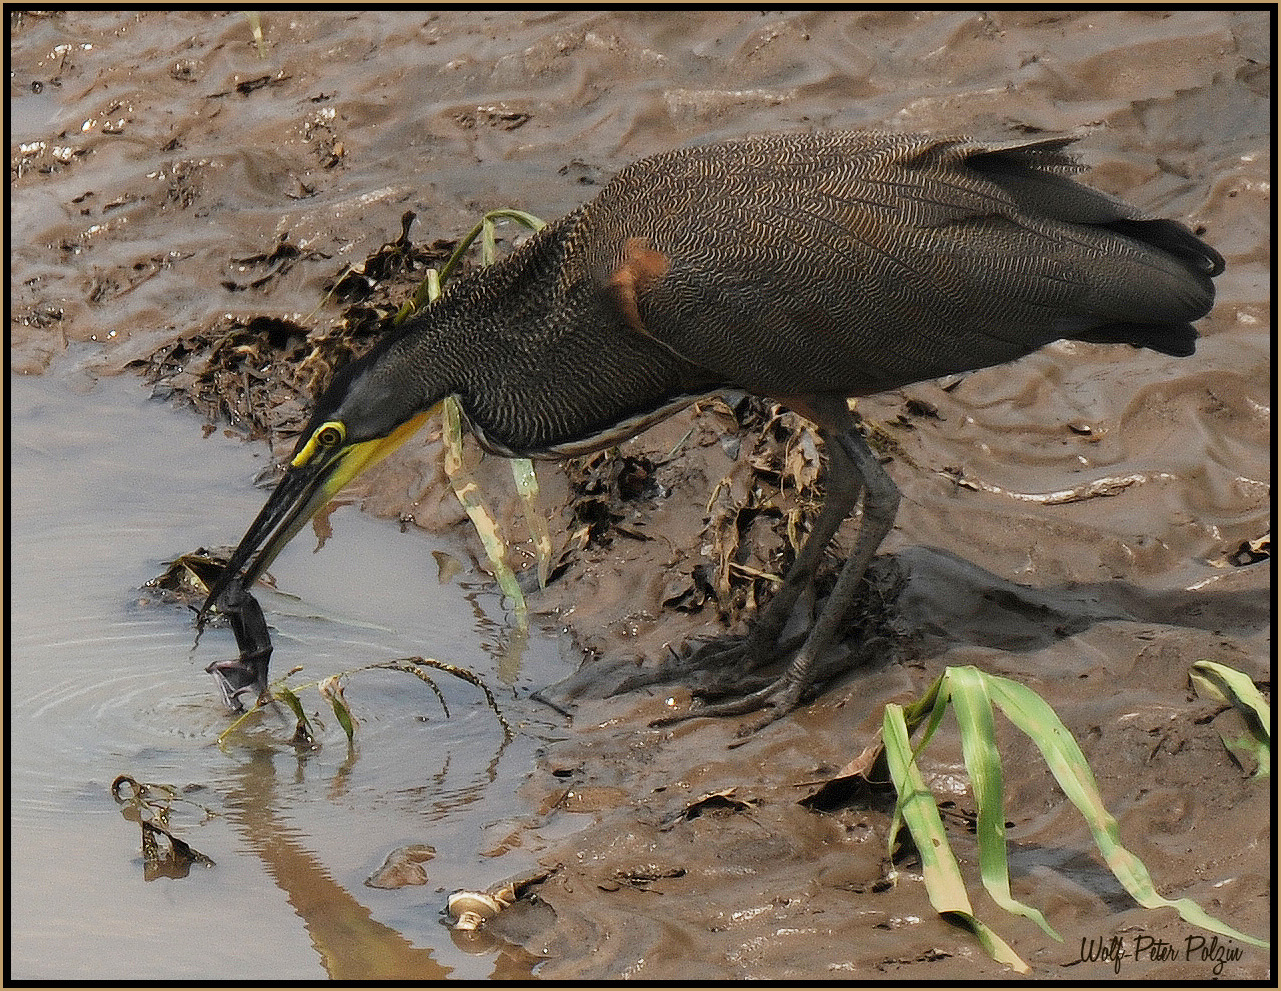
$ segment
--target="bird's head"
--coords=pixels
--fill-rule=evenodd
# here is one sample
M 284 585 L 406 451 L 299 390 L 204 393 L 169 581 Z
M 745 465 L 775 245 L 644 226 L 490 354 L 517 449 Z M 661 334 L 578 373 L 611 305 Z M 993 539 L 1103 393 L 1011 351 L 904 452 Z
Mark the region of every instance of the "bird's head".
M 306 522 L 355 477 L 398 447 L 420 427 L 439 403 L 423 404 L 417 391 L 408 388 L 390 372 L 384 349 L 344 367 L 319 400 L 285 469 L 285 473 L 240 542 L 198 613 L 201 623 L 233 584 L 239 589 L 250 587 Z

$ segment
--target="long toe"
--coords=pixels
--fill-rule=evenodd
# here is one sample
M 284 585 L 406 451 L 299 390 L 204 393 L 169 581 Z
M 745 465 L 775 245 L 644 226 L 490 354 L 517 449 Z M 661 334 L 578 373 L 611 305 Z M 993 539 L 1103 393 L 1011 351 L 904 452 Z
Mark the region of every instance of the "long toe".
M 687 712 L 655 719 L 648 725 L 655 727 L 673 725 L 690 719 L 706 717 L 716 718 L 752 714 L 760 714 L 758 719 L 741 727 L 738 733 L 738 737 L 746 737 L 790 712 L 798 705 L 804 686 L 797 683 L 785 673 L 758 690 L 731 700 L 714 703 L 703 703 L 695 700 Z
M 704 698 L 714 698 L 732 694 L 741 695 L 761 679 L 755 673 L 773 662 L 779 661 L 802 646 L 807 636 L 803 633 L 778 643 L 763 643 L 750 634 L 746 637 L 723 637 L 704 643 L 686 656 L 689 672 L 699 671 L 704 674 L 695 687 L 696 694 Z
M 674 651 L 661 663 L 633 671 L 611 686 L 608 695 L 619 695 L 660 684 L 685 683 L 701 698 L 717 698 L 729 695 L 737 696 L 757 687 L 767 679 L 753 676 L 753 672 L 800 645 L 802 638 L 776 649 L 771 648 L 761 651 L 752 644 L 750 637 L 722 636 L 702 642 L 678 654 Z

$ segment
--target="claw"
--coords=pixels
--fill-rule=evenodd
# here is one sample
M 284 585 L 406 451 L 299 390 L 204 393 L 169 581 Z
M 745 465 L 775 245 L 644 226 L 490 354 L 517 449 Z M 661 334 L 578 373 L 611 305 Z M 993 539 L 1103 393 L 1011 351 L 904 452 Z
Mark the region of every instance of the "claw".
M 739 745 L 756 732 L 779 719 L 797 707 L 801 692 L 801 686 L 796 684 L 786 673 L 762 688 L 740 698 L 712 704 L 694 703 L 687 712 L 658 718 L 650 722 L 651 727 L 670 726 L 693 718 L 739 716 L 754 713 L 763 713 L 758 720 L 741 726 L 736 735 L 740 742 L 733 745 Z
M 757 642 L 750 634 L 746 638 L 724 637 L 706 643 L 687 656 L 686 663 L 691 670 L 695 669 L 716 673 L 707 677 L 694 691 L 701 697 L 716 697 L 743 693 L 745 684 L 758 670 L 793 653 L 804 644 L 807 635 L 803 632 L 786 640 L 774 644 Z M 771 685 L 775 680 L 771 678 L 766 683 Z

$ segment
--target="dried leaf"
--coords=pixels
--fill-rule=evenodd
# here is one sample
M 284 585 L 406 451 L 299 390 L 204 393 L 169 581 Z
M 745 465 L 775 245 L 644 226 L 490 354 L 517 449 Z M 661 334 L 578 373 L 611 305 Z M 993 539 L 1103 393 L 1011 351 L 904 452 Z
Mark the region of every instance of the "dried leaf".
M 334 712 L 347 737 L 349 743 L 353 741 L 356 720 L 352 714 L 343 694 L 343 687 L 340 676 L 336 675 L 324 679 L 320 684 L 319 688 L 320 694 L 330 702 Z

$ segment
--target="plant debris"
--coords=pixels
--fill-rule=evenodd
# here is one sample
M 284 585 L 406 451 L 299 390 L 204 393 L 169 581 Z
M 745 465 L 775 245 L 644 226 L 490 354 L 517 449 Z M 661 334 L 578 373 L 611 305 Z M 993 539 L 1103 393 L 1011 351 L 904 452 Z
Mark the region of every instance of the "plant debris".
M 174 786 L 140 782 L 128 775 L 121 774 L 112 782 L 111 792 L 125 818 L 140 825 L 142 834 L 141 843 L 145 881 L 163 877 L 178 879 L 187 877 L 192 865 L 214 867 L 214 861 L 174 834 L 169 825 L 171 807 L 176 801 L 191 804 L 202 810 L 204 820 L 216 815 L 213 811 L 188 799 Z M 167 850 L 161 848 L 167 843 Z
M 330 296 L 346 305 L 340 317 L 327 329 L 307 327 L 293 321 L 270 315 L 225 316 L 210 327 L 192 329 L 130 366 L 140 368 L 158 393 L 195 409 L 212 424 L 225 419 L 246 432 L 248 439 L 268 438 L 275 447 L 280 439 L 295 437 L 307 419 L 312 401 L 329 384 L 336 369 L 365 353 L 390 327 L 400 301 L 413 291 L 426 269 L 449 256 L 456 241 L 438 240 L 428 245 L 415 245 L 408 236 L 415 214 L 405 213 L 400 235 L 371 254 L 361 265 L 347 267 L 336 273 L 327 289 Z M 240 274 L 246 269 L 260 270 L 250 278 L 223 280 L 228 289 L 261 290 L 290 269 L 303 254 L 284 234 L 271 250 L 229 260 L 229 269 Z
M 201 547 L 165 563 L 167 569 L 160 575 L 147 581 L 142 587 L 143 592 L 150 590 L 156 598 L 166 602 L 197 606 L 204 601 L 231 554 L 233 548 L 225 547 L 210 549 Z

